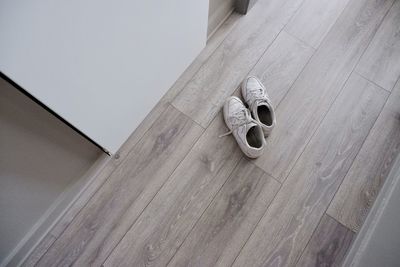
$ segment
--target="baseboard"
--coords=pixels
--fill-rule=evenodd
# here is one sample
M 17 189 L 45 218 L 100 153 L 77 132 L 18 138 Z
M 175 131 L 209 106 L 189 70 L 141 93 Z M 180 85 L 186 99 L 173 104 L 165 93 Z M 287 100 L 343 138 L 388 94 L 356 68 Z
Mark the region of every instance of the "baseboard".
M 232 7 L 230 11 L 227 14 L 215 28 L 213 31 L 208 34 L 207 39 L 208 40 L 212 37 L 225 22 L 232 14 L 234 11 L 234 7 Z
M 92 182 L 95 177 L 110 159 L 111 157 L 104 153 L 101 153 L 90 169 L 86 171 L 82 177 L 68 186 L 66 190 L 59 196 L 43 215 L 5 259 L 0 263 L 0 267 L 11 266 L 20 266 L 40 243 L 53 227 L 62 217 L 72 204 L 76 201 L 85 189 Z

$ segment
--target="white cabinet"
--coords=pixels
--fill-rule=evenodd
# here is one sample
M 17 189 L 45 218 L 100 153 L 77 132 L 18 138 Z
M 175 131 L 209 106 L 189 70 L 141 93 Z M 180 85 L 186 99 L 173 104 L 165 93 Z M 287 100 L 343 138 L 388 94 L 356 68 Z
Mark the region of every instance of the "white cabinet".
M 208 0 L 95 0 L 40 0 L 36 1 L 20 0 L 1 0 L 0 5 L 0 70 L 7 76 L 63 118 L 111 153 L 115 153 L 122 144 L 205 45 L 206 41 Z

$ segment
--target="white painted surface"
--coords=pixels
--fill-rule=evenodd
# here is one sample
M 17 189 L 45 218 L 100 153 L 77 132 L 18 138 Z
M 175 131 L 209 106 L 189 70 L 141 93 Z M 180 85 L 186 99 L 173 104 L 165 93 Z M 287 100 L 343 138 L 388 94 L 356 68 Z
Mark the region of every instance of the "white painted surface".
M 64 206 L 56 205 L 58 201 L 63 201 L 60 196 L 71 197 L 80 191 L 85 173 L 103 153 L 100 149 L 81 136 L 9 84 L 0 78 L 0 215 L 0 267 L 10 260 L 18 261 L 14 256 L 22 257 L 46 229 L 40 229 L 42 221 L 48 220 L 43 216 L 57 217 L 68 204 L 64 202 Z M 70 195 L 64 195 L 68 189 Z M 51 223 L 51 217 L 46 226 Z
M 72 0 L 68 1 L 54 0 L 1 0 L 0 5 L 0 70 L 35 97 L 103 147 L 113 153 L 118 149 L 161 97 L 197 55 L 206 44 L 208 0 L 144 0 Z

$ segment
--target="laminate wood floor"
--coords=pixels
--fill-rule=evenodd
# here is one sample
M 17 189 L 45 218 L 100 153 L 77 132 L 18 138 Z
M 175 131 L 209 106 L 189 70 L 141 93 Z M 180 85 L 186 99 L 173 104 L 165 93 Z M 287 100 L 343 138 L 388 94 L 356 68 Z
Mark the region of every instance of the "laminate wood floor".
M 259 0 L 246 16 L 232 15 L 211 38 L 206 47 L 121 148 L 24 262 L 23 266 L 340 266 L 400 150 L 400 0 Z M 241 153 L 232 136 L 217 138 L 227 130 L 222 118 L 221 107 L 226 97 L 238 93 L 239 84 L 248 74 L 258 76 L 265 84 L 276 109 L 277 125 L 268 139 L 265 154 L 257 160 L 249 160 Z

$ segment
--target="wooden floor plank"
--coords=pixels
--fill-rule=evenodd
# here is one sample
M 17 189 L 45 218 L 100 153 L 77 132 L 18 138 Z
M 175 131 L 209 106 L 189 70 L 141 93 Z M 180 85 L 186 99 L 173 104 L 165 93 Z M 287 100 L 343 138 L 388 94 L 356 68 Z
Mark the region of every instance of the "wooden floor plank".
M 177 96 L 172 103 L 176 107 L 204 127 L 207 127 L 212 120 L 219 111 L 226 98 L 231 95 L 255 64 L 264 52 L 273 41 L 297 9 L 303 0 L 259 0 L 251 11 L 239 21 L 236 26 L 205 64 L 204 64 L 193 78 Z
M 41 266 L 59 266 L 76 264 L 77 266 L 100 265 L 143 210 L 187 153 L 202 132 L 201 128 L 177 110 L 170 106 L 166 111 L 154 124 L 142 140 L 132 149 L 127 158 L 96 193 L 41 259 L 37 265 Z
M 387 92 L 378 88 L 358 75 L 352 75 L 308 145 L 265 214 L 257 226 L 235 262 L 233 266 L 293 266 L 297 261 L 340 184 L 379 114 L 386 100 Z
M 256 65 L 249 74 L 258 77 L 265 85 L 274 106 L 278 106 L 291 87 L 294 82 L 315 51 L 314 49 L 302 42 L 291 36 L 284 31 L 282 31 L 266 52 L 260 59 Z
M 296 37 L 313 47 L 318 48 L 322 41 L 350 0 L 306 0 L 299 10 L 289 23 L 285 28 L 286 31 Z
M 372 129 L 361 150 L 345 178 L 328 209 L 328 214 L 354 231 L 358 231 L 363 223 L 378 193 L 390 171 L 396 157 L 400 151 L 400 83 L 399 81 L 393 90 L 377 121 Z
M 233 262 L 240 250 L 271 202 L 280 187 L 279 183 L 253 164 L 247 160 L 242 159 L 221 190 L 199 220 L 169 264 L 169 266 L 230 266 Z
M 367 50 L 358 65 L 356 70 L 363 76 L 389 91 L 391 91 L 400 75 L 400 1 L 396 1 L 386 17 Z
M 310 241 L 296 266 L 313 267 L 327 266 L 334 267 L 340 267 L 355 236 L 354 232 L 345 227 L 329 216 L 325 214 L 322 218 L 321 221 L 313 235 Z
M 218 138 L 218 135 L 225 131 L 222 114 L 219 114 L 175 171 L 146 209 L 141 215 L 112 253 L 105 263 L 104 266 L 163 266 L 168 263 L 195 224 L 229 176 L 243 155 L 232 137 Z
M 290 171 L 338 94 L 363 53 L 393 2 L 393 0 L 368 1 L 362 0 L 352 0 L 331 30 L 320 47 L 315 53 L 275 112 L 278 123 L 267 140 L 266 153 L 256 160 L 256 165 L 280 181 L 284 181 Z

